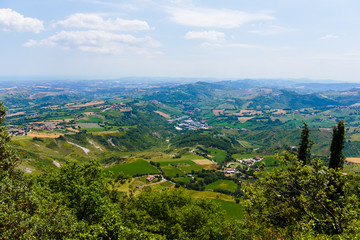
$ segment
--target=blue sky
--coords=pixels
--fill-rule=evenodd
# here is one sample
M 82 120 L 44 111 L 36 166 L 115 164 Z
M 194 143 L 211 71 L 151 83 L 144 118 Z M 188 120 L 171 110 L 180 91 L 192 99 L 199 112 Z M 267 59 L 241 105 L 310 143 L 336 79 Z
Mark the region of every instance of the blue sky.
M 232 79 L 253 78 L 297 78 L 328 79 L 360 82 L 360 1 L 356 0 L 209 0 L 134 0 L 130 1 L 92 0 L 1 0 L 0 5 L 0 77 L 45 77 L 94 79 L 99 78 L 118 78 L 131 76 L 154 77 L 207 77 Z

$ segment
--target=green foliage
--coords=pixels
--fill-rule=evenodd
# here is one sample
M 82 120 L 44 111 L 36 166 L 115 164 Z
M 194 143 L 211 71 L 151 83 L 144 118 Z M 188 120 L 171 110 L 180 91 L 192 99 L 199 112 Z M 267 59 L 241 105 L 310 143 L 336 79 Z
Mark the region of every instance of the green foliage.
M 0 178 L 2 178 L 13 174 L 15 167 L 19 162 L 20 160 L 17 154 L 14 149 L 10 146 L 10 136 L 4 126 L 2 126 L 4 122 L 5 118 L 6 110 L 8 110 L 4 107 L 2 103 L 0 103 L 0 157 Z
M 236 220 L 243 220 L 244 214 L 244 206 L 240 204 L 238 204 L 233 201 L 227 201 L 219 199 L 212 199 L 212 201 L 213 201 L 219 205 L 230 217 Z
M 310 131 L 307 124 L 304 122 L 303 121 L 304 126 L 301 132 L 301 141 L 299 146 L 297 156 L 299 161 L 300 159 L 304 165 L 306 164 L 311 161 L 310 160 L 311 148 L 313 144 L 312 140 L 309 139 Z
M 279 109 L 277 108 L 285 109 L 283 108 L 298 109 L 317 106 L 337 105 L 336 101 L 314 94 L 310 94 L 302 95 L 291 91 L 285 90 L 277 90 L 274 94 L 270 94 L 266 96 L 258 96 L 253 99 L 249 105 L 249 109 L 250 108 L 256 109 L 257 106 L 269 106 L 274 109 Z
M 210 131 L 210 133 L 199 131 L 194 133 L 192 132 L 180 135 L 175 136 L 171 141 L 175 146 L 180 147 L 193 147 L 197 145 L 202 145 L 206 147 L 212 147 L 227 151 L 228 152 L 234 152 L 234 149 L 231 142 L 223 137 L 215 136 L 212 135 Z
M 341 172 L 327 167 L 318 159 L 311 160 L 310 165 L 304 165 L 300 162 L 295 155 L 286 153 L 281 159 L 287 167 L 275 170 L 274 172 L 264 173 L 264 177 L 259 178 L 256 183 L 245 188 L 247 200 L 247 220 L 251 226 L 256 231 L 261 229 L 272 229 L 273 232 L 281 231 L 285 231 L 288 237 L 294 238 L 299 230 L 306 232 L 309 231 L 315 234 L 339 234 L 349 230 L 349 224 L 357 217 L 358 213 L 353 209 L 357 204 L 357 196 L 353 193 L 349 192 L 345 177 Z
M 38 184 L 47 186 L 51 193 L 62 193 L 60 198 L 64 199 L 64 204 L 70 208 L 75 210 L 76 215 L 79 220 L 85 220 L 89 222 L 99 221 L 103 212 L 99 212 L 99 206 L 110 202 L 108 198 L 105 197 L 109 195 L 104 178 L 102 175 L 102 169 L 96 164 L 91 162 L 85 165 L 81 165 L 74 163 L 70 163 L 65 165 L 57 171 L 46 172 L 37 179 Z
M 124 217 L 125 224 L 131 228 L 139 228 L 158 235 L 166 236 L 166 239 L 230 239 L 233 237 L 240 236 L 235 234 L 238 230 L 235 225 L 227 221 L 218 206 L 213 203 L 209 200 L 195 199 L 185 195 L 178 191 L 169 191 L 171 192 L 153 193 L 142 193 L 139 197 L 128 202 Z
M 56 201 L 47 201 L 39 197 L 33 193 L 32 182 L 23 175 L 24 174 L 15 168 L 19 161 L 19 158 L 13 149 L 9 145 L 10 138 L 6 130 L 2 126 L 0 129 L 0 184 L 0 235 L 2 239 L 42 239 L 46 238 L 51 239 L 58 239 L 71 236 L 76 226 L 76 221 L 72 213 L 65 208 L 56 204 Z M 3 121 L 5 110 L 2 104 L 0 105 L 1 121 Z
M 333 131 L 333 136 L 330 148 L 330 158 L 329 167 L 335 169 L 342 169 L 344 165 L 345 157 L 342 152 L 343 147 L 344 149 L 345 133 L 345 128 L 344 121 L 342 120 L 338 122 L 337 126 L 334 126 Z

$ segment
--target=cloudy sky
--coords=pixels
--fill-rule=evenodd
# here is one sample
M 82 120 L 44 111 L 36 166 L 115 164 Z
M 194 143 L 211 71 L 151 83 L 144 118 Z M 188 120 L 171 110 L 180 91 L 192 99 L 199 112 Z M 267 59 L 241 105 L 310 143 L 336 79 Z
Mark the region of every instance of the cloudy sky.
M 360 1 L 355 0 L 185 0 L 34 0 L 0 0 L 0 77 L 45 77 L 94 79 L 99 78 L 117 78 L 130 76 L 155 77 L 194 77 L 235 78 L 296 78 L 329 79 L 344 81 L 360 81 Z

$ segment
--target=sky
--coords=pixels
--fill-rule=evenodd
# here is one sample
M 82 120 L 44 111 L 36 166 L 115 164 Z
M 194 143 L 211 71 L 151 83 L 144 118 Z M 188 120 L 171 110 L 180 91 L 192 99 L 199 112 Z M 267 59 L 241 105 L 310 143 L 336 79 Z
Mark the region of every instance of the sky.
M 250 78 L 287 79 L 292 78 L 327 79 L 360 83 L 360 1 L 355 0 L 198 0 L 35 0 L 0 0 L 0 77 L 42 78 L 75 79 L 110 79 L 126 77 L 172 77 L 238 79 Z

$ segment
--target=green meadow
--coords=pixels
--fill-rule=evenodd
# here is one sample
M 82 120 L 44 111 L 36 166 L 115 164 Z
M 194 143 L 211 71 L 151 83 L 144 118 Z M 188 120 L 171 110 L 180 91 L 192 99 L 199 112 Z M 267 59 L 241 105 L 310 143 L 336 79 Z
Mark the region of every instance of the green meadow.
M 233 192 L 237 189 L 237 184 L 233 182 L 235 181 L 230 180 L 226 180 L 220 179 L 210 184 L 206 185 L 205 189 L 208 190 L 220 189 L 227 190 Z
M 105 170 L 107 172 L 113 172 L 117 175 L 121 172 L 122 172 L 126 175 L 130 175 L 132 176 L 138 174 L 154 174 L 159 173 L 158 169 L 153 166 L 148 162 L 144 160 L 140 159 L 130 163 L 120 164 L 114 166 Z

